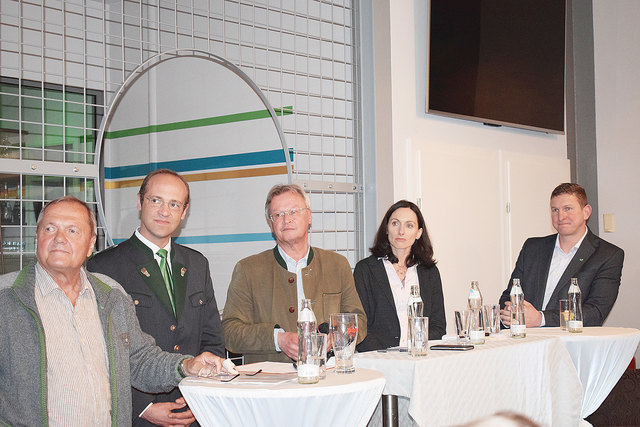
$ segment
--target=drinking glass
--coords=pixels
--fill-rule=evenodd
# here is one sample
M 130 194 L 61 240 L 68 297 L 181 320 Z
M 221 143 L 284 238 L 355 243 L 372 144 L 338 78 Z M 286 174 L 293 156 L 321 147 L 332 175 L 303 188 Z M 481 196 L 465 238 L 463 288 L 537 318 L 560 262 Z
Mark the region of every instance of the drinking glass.
M 329 326 L 330 331 L 333 342 L 333 348 L 336 361 L 335 373 L 352 373 L 356 371 L 353 365 L 353 356 L 356 344 L 358 327 L 357 324 L 357 315 L 353 313 L 338 313 L 330 315 Z
M 459 343 L 468 343 L 469 339 L 469 335 L 468 328 L 469 324 L 470 310 L 456 310 L 454 313 L 457 337 Z
M 567 323 L 569 320 L 569 300 L 567 299 L 561 299 L 559 303 L 560 305 L 560 309 L 559 313 L 560 323 L 561 330 L 566 331 L 567 329 Z
M 302 384 L 314 384 L 318 382 L 320 378 L 321 365 L 323 352 L 326 358 L 326 334 L 311 333 L 299 340 L 299 355 L 297 369 L 298 382 Z
M 414 357 L 419 356 L 426 356 L 428 348 L 428 338 L 429 332 L 428 321 L 428 317 L 408 317 L 408 332 L 409 354 Z
M 471 309 L 469 314 L 468 329 L 469 336 L 471 344 L 484 344 L 485 340 L 485 334 L 484 315 L 482 309 Z
M 319 377 L 321 380 L 326 378 L 326 366 L 327 344 L 327 334 L 322 333 L 315 334 L 317 352 L 315 357 L 317 357 L 320 370 Z
M 490 304 L 488 305 L 484 305 L 485 318 L 486 320 L 485 327 L 485 331 L 488 331 L 490 333 L 500 333 L 500 308 L 499 304 Z

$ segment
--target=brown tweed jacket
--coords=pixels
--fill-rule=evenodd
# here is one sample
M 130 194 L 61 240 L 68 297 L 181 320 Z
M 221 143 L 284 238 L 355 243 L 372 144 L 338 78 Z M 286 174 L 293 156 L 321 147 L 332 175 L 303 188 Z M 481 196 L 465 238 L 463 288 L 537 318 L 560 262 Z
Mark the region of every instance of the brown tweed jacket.
M 233 352 L 245 354 L 245 363 L 268 361 L 288 362 L 292 360 L 282 352 L 276 352 L 273 335 L 274 327 L 280 327 L 289 332 L 296 332 L 298 309 L 296 285 L 296 274 L 287 271 L 286 264 L 276 248 L 243 259 L 236 264 L 228 290 L 227 299 L 223 314 L 223 326 L 227 348 Z M 355 288 L 352 272 L 349 264 L 345 257 L 334 252 L 311 247 L 307 267 L 302 270 L 305 296 L 312 300 L 312 307 L 318 323 L 328 322 L 330 314 L 342 312 L 358 313 L 358 342 L 362 341 L 366 335 L 367 321 L 361 302 Z

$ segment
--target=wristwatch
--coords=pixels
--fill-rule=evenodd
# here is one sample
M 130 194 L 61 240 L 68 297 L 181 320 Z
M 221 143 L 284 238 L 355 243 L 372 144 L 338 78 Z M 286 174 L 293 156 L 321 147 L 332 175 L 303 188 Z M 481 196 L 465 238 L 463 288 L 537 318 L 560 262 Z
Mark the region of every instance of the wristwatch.
M 183 358 L 180 362 L 178 366 L 178 373 L 184 378 L 186 378 L 188 376 L 185 371 L 183 365 L 186 358 Z

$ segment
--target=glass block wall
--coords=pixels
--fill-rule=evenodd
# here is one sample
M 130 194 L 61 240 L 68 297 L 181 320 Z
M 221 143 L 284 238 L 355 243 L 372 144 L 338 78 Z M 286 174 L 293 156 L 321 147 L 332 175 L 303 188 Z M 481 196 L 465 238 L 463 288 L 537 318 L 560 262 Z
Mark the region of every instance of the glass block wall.
M 97 130 L 116 92 L 130 73 L 152 55 L 178 48 L 194 48 L 218 55 L 236 64 L 254 80 L 274 106 L 292 106 L 294 114 L 280 118 L 288 146 L 294 150 L 294 180 L 310 191 L 313 210 L 312 244 L 344 254 L 352 264 L 364 256 L 363 241 L 358 231 L 362 216 L 362 205 L 357 83 L 357 1 L 279 0 L 232 1 L 218 0 L 160 1 L 117 1 L 113 2 L 72 0 L 47 2 L 0 0 L 0 70 L 1 84 L 0 199 L 2 219 L 3 256 L 11 254 L 13 260 L 5 271 L 18 268 L 34 254 L 30 250 L 37 205 L 59 194 L 81 194 L 89 203 L 95 203 L 95 192 L 99 190 L 99 169 L 82 166 L 94 163 Z M 99 239 L 99 248 L 104 245 L 104 239 Z

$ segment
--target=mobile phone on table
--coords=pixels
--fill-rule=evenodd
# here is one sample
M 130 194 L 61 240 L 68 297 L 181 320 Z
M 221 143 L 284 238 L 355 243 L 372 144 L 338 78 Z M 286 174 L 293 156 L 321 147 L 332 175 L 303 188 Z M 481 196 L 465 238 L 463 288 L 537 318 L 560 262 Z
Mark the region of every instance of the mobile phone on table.
M 437 344 L 430 346 L 431 351 L 432 350 L 444 350 L 461 351 L 465 351 L 474 349 L 474 345 L 466 344 Z

